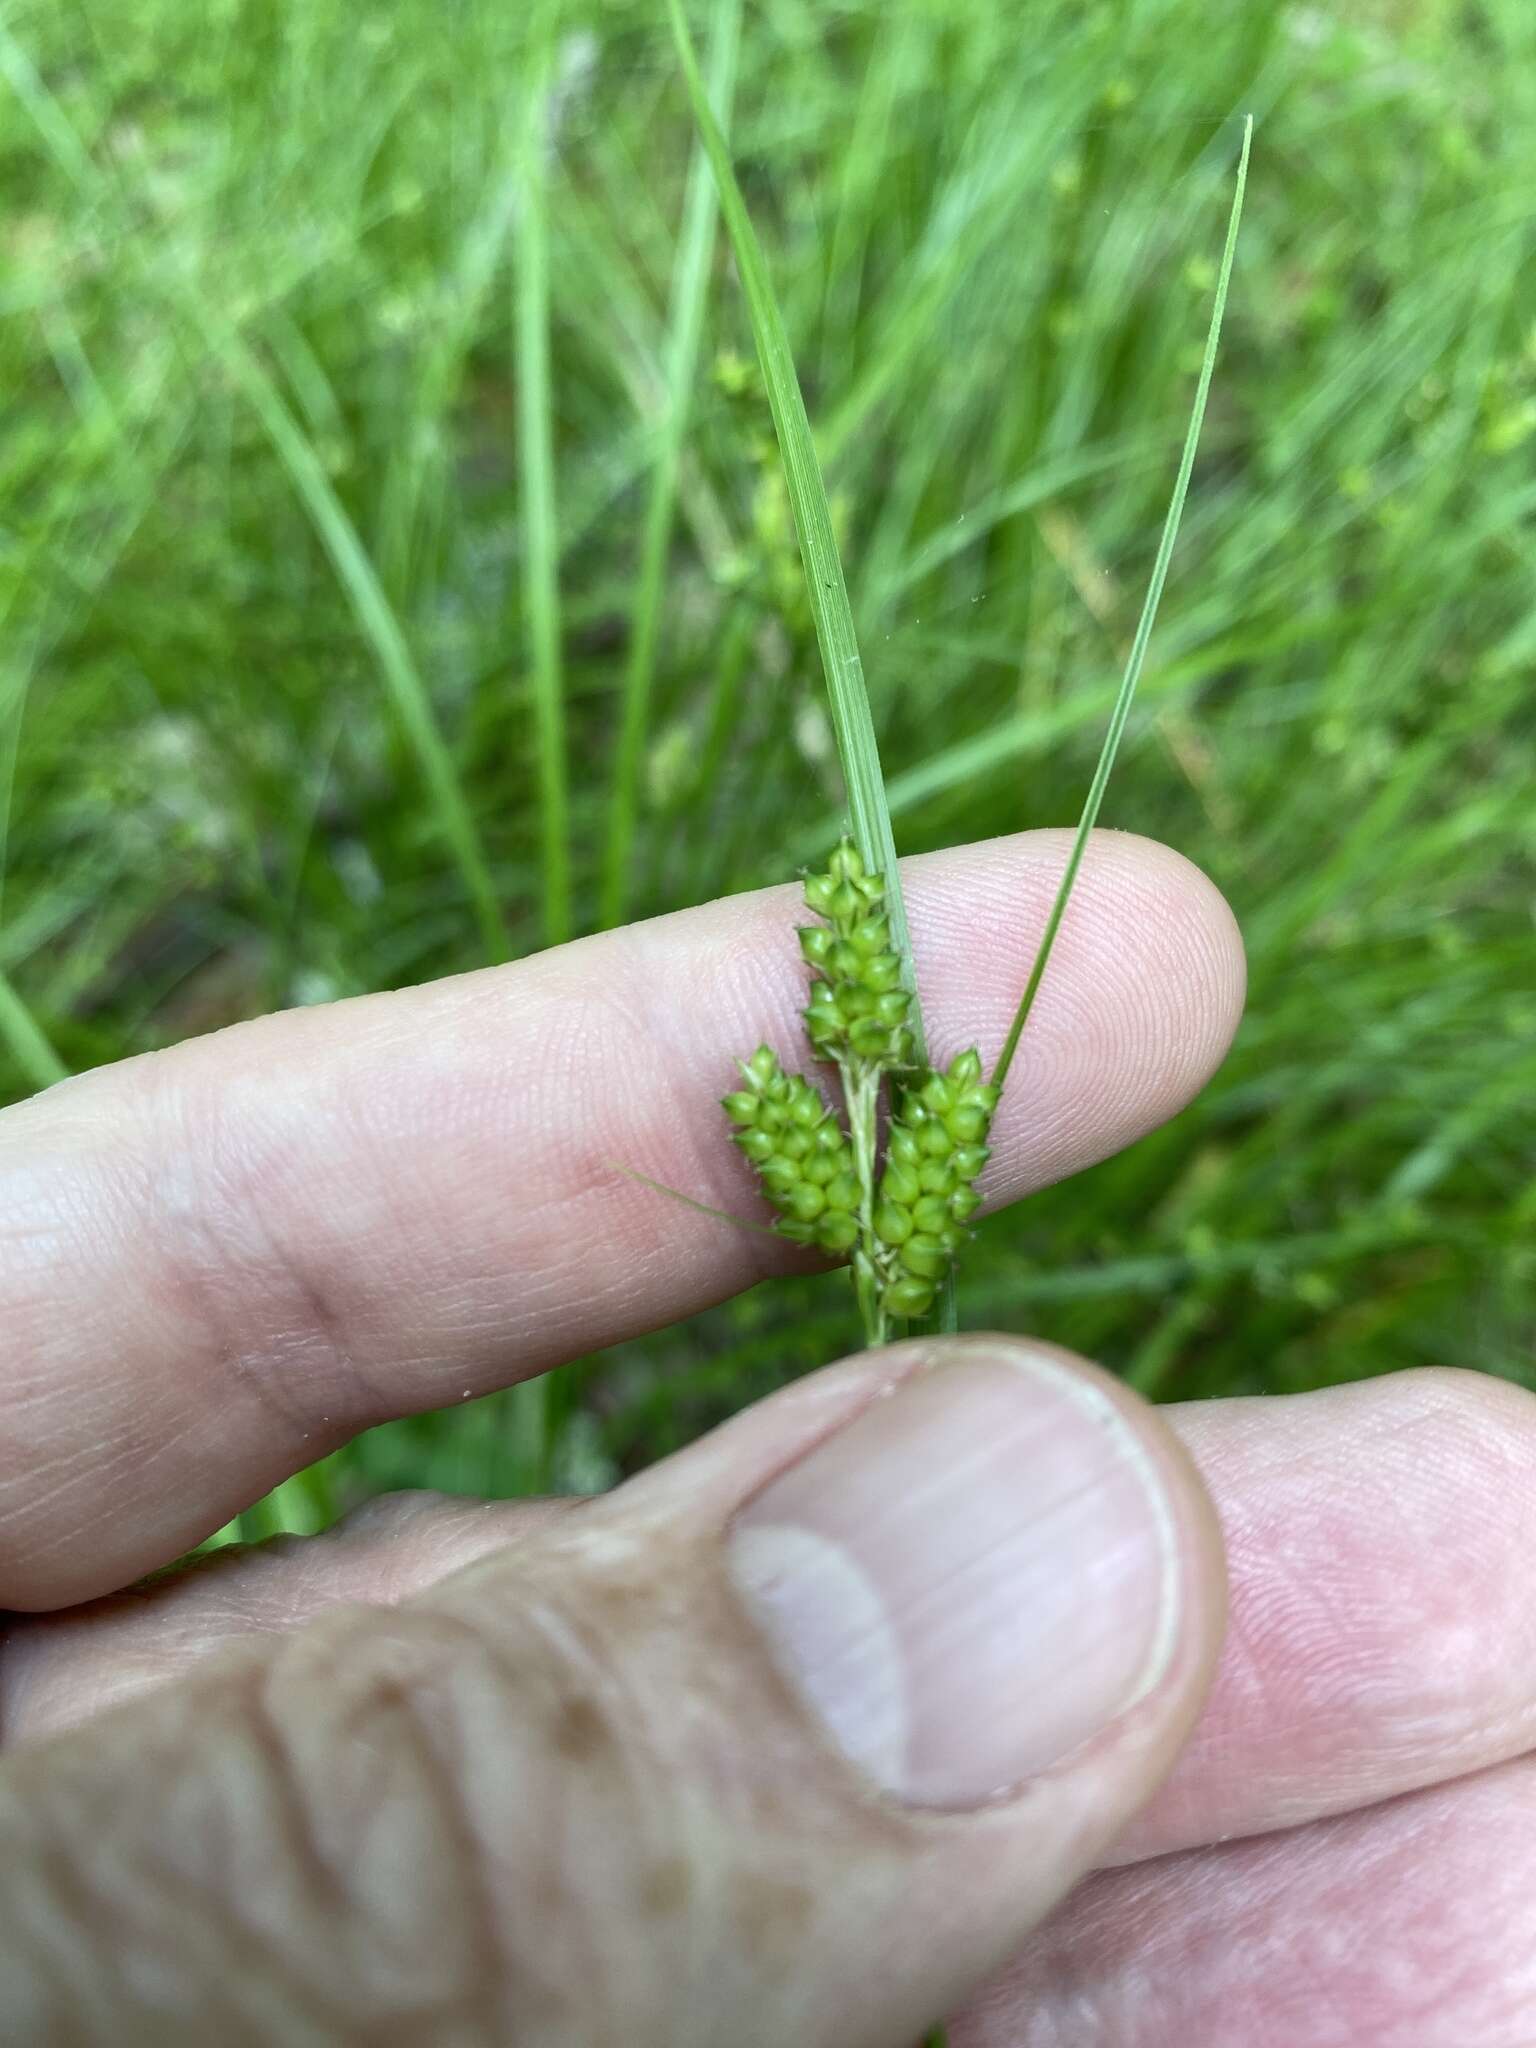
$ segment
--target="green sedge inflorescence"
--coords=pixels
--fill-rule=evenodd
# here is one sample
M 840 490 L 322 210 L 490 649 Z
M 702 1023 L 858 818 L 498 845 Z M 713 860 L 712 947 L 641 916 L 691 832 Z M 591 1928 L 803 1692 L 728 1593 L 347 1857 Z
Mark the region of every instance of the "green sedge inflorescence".
M 766 1193 L 779 1214 L 778 1230 L 792 1240 L 838 1256 L 850 1252 L 858 1239 L 861 1196 L 851 1145 L 839 1122 L 818 1091 L 801 1076 L 785 1074 L 773 1050 L 763 1046 L 741 1067 L 746 1086 L 725 1098 L 724 1105 L 736 1129 L 736 1142 L 755 1166 Z
M 786 1072 L 773 1049 L 761 1046 L 741 1067 L 744 1086 L 723 1099 L 736 1142 L 753 1164 L 778 1217 L 777 1230 L 794 1241 L 851 1260 L 869 1335 L 878 1340 L 893 1320 L 926 1317 L 980 1203 L 974 1186 L 989 1156 L 987 1139 L 1000 1091 L 985 1080 L 977 1051 L 961 1052 L 942 1073 L 919 1062 L 909 1017 L 913 998 L 903 983 L 887 914 L 884 878 L 868 869 L 855 846 L 845 838 L 824 871 L 806 878 L 805 901 L 820 922 L 799 929 L 800 952 L 813 973 L 804 1026 L 814 1055 L 839 1070 L 846 1124 L 808 1079 Z M 881 1120 L 887 1086 L 893 1098 L 882 1139 Z

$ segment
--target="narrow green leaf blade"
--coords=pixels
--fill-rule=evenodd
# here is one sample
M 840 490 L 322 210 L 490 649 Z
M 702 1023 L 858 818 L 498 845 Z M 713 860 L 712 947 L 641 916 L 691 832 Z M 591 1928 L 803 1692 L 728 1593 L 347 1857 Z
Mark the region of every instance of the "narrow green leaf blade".
M 528 69 L 528 98 L 524 113 L 521 195 L 516 227 L 517 267 L 515 334 L 523 538 L 523 594 L 534 708 L 541 825 L 544 941 L 552 947 L 569 939 L 572 929 L 565 715 L 562 664 L 550 339 L 549 232 L 545 125 L 553 77 L 554 43 L 551 9 L 545 5 L 535 25 Z
M 554 10 L 543 0 L 531 13 L 526 92 L 520 135 L 520 200 L 515 227 L 514 361 L 517 396 L 519 483 L 523 533 L 522 598 L 533 707 L 541 837 L 542 935 L 546 946 L 559 946 L 572 936 L 568 794 L 551 358 L 551 301 L 546 124 L 555 66 Z M 558 1432 L 557 1401 L 551 1375 L 541 1375 L 513 1389 L 509 1418 L 515 1492 L 526 1497 L 541 1494 L 549 1488 Z
M 789 344 L 763 253 L 733 170 L 727 145 L 712 112 L 680 0 L 668 0 L 672 26 L 697 125 L 715 175 L 723 215 L 743 285 L 784 466 L 828 688 L 832 720 L 847 791 L 853 836 L 866 863 L 886 876 L 894 946 L 901 959 L 904 984 L 917 996 L 910 938 L 864 673 L 824 481 Z M 915 1001 L 912 1016 L 921 1057 L 926 1057 L 920 1014 Z
M 255 354 L 238 335 L 223 329 L 198 305 L 192 314 L 263 428 L 323 546 L 376 660 L 378 671 L 429 791 L 441 832 L 454 855 L 478 917 L 484 950 L 493 964 L 511 958 L 510 938 L 473 815 L 456 763 L 438 725 L 428 689 L 372 561 L 315 450 Z
M 6 976 L 0 971 L 0 1036 L 25 1079 L 36 1089 L 46 1088 L 67 1077 L 70 1070 L 60 1058 L 45 1033 Z
M 991 1078 L 995 1086 L 1003 1086 L 1047 967 L 1115 761 L 1141 675 L 1183 513 L 1214 372 L 1242 212 L 1252 140 L 1252 115 L 1246 118 L 1232 206 L 1201 369 L 1178 472 L 1146 596 L 1121 685 L 1068 861 L 1014 1019 Z

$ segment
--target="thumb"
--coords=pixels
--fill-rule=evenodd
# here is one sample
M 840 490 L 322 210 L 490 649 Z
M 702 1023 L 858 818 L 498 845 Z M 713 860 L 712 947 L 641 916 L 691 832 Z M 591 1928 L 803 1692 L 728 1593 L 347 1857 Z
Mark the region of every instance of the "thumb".
M 1197 1714 L 1220 1635 L 1222 1570 L 1213 1516 L 1180 1450 L 1151 1413 L 1104 1375 L 1042 1348 L 981 1336 L 896 1347 L 805 1380 L 608 1497 L 535 1521 L 516 1543 L 396 1609 L 337 1611 L 286 1639 L 213 1660 L 202 1676 L 15 1755 L 0 1780 L 0 2014 L 7 2037 L 74 2040 L 505 2043 L 903 2048 L 1002 1963 L 1157 1787 Z

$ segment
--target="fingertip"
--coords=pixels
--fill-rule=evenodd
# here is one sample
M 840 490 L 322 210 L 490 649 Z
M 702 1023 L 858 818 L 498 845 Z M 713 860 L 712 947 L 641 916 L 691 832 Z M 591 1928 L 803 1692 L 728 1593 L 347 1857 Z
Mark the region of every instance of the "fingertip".
M 984 1190 L 994 1207 L 1108 1156 L 1184 1108 L 1218 1069 L 1240 1021 L 1246 984 L 1244 949 L 1236 920 L 1222 893 L 1197 866 L 1172 848 L 1134 834 L 1100 831 L 1092 836 L 1014 1066 L 993 1136 L 994 1158 Z M 1036 955 L 1074 840 L 1071 831 L 1019 833 L 904 864 L 931 1046 L 940 1060 L 973 1043 L 990 1065 L 1006 1038 Z

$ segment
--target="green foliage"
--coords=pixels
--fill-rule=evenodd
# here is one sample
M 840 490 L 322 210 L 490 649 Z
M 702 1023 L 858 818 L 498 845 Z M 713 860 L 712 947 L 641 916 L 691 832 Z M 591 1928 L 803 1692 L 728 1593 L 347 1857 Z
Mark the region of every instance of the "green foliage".
M 953 1264 L 965 1223 L 981 1204 L 974 1184 L 988 1156 L 985 1140 L 1076 882 L 1134 701 L 1183 513 L 1211 388 L 1245 194 L 1254 122 L 1246 118 L 1236 185 L 1192 413 L 1150 583 L 1074 842 L 990 1084 L 982 1084 L 979 1053 L 962 1054 L 945 1077 L 917 1064 L 923 1033 L 915 1004 L 915 976 L 894 856 L 891 820 L 832 516 L 775 294 L 698 70 L 678 0 L 671 0 L 672 19 L 697 121 L 722 193 L 733 246 L 744 275 L 754 335 L 770 399 L 834 716 L 850 812 L 870 860 L 890 859 L 889 880 L 846 837 L 825 872 L 806 881 L 806 901 L 827 923 L 799 930 L 802 954 L 815 971 L 805 1029 L 815 1054 L 838 1065 L 850 1122 L 853 1201 L 828 1210 L 827 1196 L 809 1173 L 812 1143 L 808 1128 L 781 1127 L 795 1109 L 832 1150 L 842 1134 L 810 1090 L 785 1078 L 766 1047 L 755 1058 L 772 1066 L 752 1121 L 765 1126 L 778 1089 L 786 1099 L 779 1127 L 738 1133 L 787 1229 L 812 1227 L 811 1241 L 830 1253 L 849 1249 L 868 1342 L 883 1342 L 890 1318 L 937 1318 L 942 1331 L 958 1328 Z M 884 1172 L 878 1188 L 880 1091 L 888 1078 L 896 1096 Z M 815 1159 L 832 1177 L 831 1158 Z
M 1260 124 L 1233 305 L 1170 586 L 1103 819 L 1185 849 L 1234 903 L 1251 958 L 1249 1017 L 1229 1064 L 1196 1105 L 1123 1155 L 978 1228 L 965 1260 L 965 1320 L 1040 1331 L 1168 1395 L 1292 1389 L 1434 1360 L 1529 1377 L 1536 1304 L 1536 1007 L 1533 1003 L 1536 301 L 1528 222 L 1536 168 L 1536 20 L 1525 0 L 1371 7 L 1038 0 L 1024 38 L 1010 9 L 855 0 L 834 10 L 746 10 L 731 146 L 809 395 L 901 843 L 912 851 L 1075 818 L 1128 656 L 1199 368 L 1218 218 L 1244 111 Z M 520 497 L 517 264 L 528 10 L 470 5 L 22 0 L 6 25 L 46 99 L 0 87 L 5 313 L 0 325 L 0 850 L 0 1092 L 147 1047 L 268 1007 L 424 978 L 483 960 L 498 912 L 518 953 L 540 943 L 546 887 L 528 544 Z M 675 270 L 695 133 L 665 20 L 622 2 L 583 10 L 557 5 L 543 127 L 556 567 L 574 924 L 595 923 L 653 482 L 666 450 Z M 837 839 L 843 798 L 814 637 L 763 445 L 766 397 L 699 374 L 679 463 L 622 896 L 636 916 L 775 880 Z M 655 1455 L 853 1340 L 837 1278 L 775 1286 L 566 1376 L 555 1481 L 586 1485 Z M 502 1401 L 376 1433 L 325 1467 L 331 1503 L 404 1482 L 498 1491 L 519 1482 Z M 699 362 L 742 361 L 752 342 L 723 246 L 708 273 Z M 67 162 L 69 136 L 114 195 L 85 197 Z

